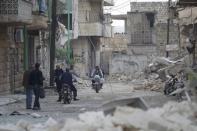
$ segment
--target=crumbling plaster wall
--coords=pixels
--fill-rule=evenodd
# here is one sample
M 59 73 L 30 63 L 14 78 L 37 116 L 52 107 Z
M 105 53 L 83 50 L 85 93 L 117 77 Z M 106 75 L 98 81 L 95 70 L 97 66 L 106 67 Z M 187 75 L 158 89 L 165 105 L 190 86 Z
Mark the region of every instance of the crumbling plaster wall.
M 145 37 L 150 37 L 152 33 L 152 43 L 156 45 L 157 47 L 157 54 L 160 56 L 165 56 L 166 52 L 167 36 L 167 28 L 168 10 L 168 3 L 166 2 L 131 2 L 131 10 L 132 14 L 136 13 L 140 14 L 141 13 L 151 12 L 155 14 L 155 19 L 154 26 L 151 30 L 147 28 L 146 29 L 147 25 L 146 25 L 141 29 L 136 28 L 139 26 L 134 26 L 131 28 L 130 28 L 131 26 L 128 26 L 129 29 L 134 30 L 142 30 L 144 34 L 145 33 L 148 33 L 143 35 Z M 170 27 L 169 44 L 171 44 L 178 45 L 177 47 L 179 47 L 179 33 L 177 22 L 178 21 L 172 20 L 171 23 Z M 177 49 L 169 53 L 171 57 L 175 57 L 178 53 Z M 127 25 L 132 25 L 131 21 L 129 23 L 129 20 Z M 134 21 L 133 17 L 130 18 L 132 19 L 128 19 Z M 138 20 L 138 21 L 141 19 L 136 19 L 135 17 L 135 21 Z M 136 37 L 140 36 L 141 35 L 137 34 Z M 141 15 L 137 16 L 140 17 L 140 16 Z
M 143 44 L 154 44 L 153 41 L 153 36 L 152 38 L 153 30 L 154 30 L 153 27 L 150 27 L 150 21 L 148 21 L 148 19 L 146 15 L 146 13 L 142 12 L 138 13 L 140 12 L 128 12 L 127 15 L 127 34 L 128 44 L 142 45 Z
M 79 0 L 78 7 L 79 5 L 78 11 L 79 9 L 78 17 L 79 15 L 79 23 L 84 23 L 88 22 L 92 23 L 97 22 L 101 22 L 102 8 L 102 1 L 94 1 L 94 2 L 90 0 Z
M 17 44 L 13 42 L 13 29 L 15 28 L 10 28 L 9 33 L 8 31 L 8 27 L 4 26 L 0 26 L 1 30 L 0 31 L 0 93 L 5 92 L 13 92 L 22 87 L 23 66 L 23 44 L 19 43 Z
M 76 40 L 72 40 L 73 55 L 75 64 L 74 67 L 76 71 L 81 77 L 85 77 L 89 76 L 90 72 L 91 68 L 90 70 L 92 64 L 91 61 L 91 56 L 92 54 L 91 49 L 92 49 L 88 39 L 87 37 L 80 37 Z
M 111 62 L 112 60 L 110 67 L 110 73 L 111 75 L 116 74 L 120 74 L 131 75 L 141 71 L 145 68 L 148 63 L 147 62 L 148 60 L 146 56 L 142 55 L 135 55 L 137 56 L 132 55 L 117 53 L 112 53 L 112 58 Z
M 0 36 L 0 92 L 4 91 L 8 91 L 10 90 L 10 86 L 9 81 L 10 81 L 9 74 L 9 60 L 8 62 L 9 55 L 8 57 L 9 51 L 9 46 L 8 42 L 6 38 L 7 38 L 6 28 L 4 26 L 4 29 L 1 25 Z
M 108 51 L 120 51 L 127 50 L 127 43 L 128 45 L 127 35 L 125 34 L 114 34 L 114 37 L 112 38 L 107 38 L 105 37 L 101 38 L 101 44 L 100 46 L 101 52 Z
M 102 37 L 103 33 L 103 23 L 102 25 L 103 17 L 103 1 L 101 0 L 93 1 L 95 0 L 79 0 L 78 3 L 78 11 L 79 33 L 79 37 L 76 39 L 72 40 L 72 45 L 74 57 L 75 67 L 76 71 L 79 72 L 80 77 L 85 77 L 90 76 L 91 71 L 94 66 L 96 65 L 100 65 L 100 42 L 99 38 Z
M 166 2 L 131 2 L 130 5 L 131 8 L 129 9 L 131 9 L 130 12 L 154 12 L 156 14 L 156 18 L 155 20 L 156 24 L 159 23 L 167 23 L 168 15 L 168 3 Z
M 165 48 L 166 50 L 167 38 L 167 25 L 164 23 L 158 23 L 156 26 L 156 36 L 157 50 L 157 54 L 160 56 L 164 56 L 166 55 L 166 51 Z M 169 37 L 170 35 L 169 44 L 172 45 L 178 45 L 178 46 L 177 50 L 170 51 L 169 53 L 170 57 L 172 57 L 177 56 L 180 44 L 179 39 L 179 34 L 178 25 L 171 24 L 170 26 Z

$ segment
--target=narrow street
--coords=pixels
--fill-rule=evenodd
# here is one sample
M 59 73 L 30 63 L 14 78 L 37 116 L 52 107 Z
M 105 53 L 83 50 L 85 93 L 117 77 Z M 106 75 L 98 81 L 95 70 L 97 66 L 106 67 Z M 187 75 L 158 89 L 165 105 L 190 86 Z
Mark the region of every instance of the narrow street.
M 78 101 L 73 101 L 70 105 L 56 102 L 57 98 L 57 94 L 52 90 L 47 90 L 46 98 L 42 99 L 41 100 L 41 111 L 26 110 L 25 107 L 25 99 L 23 99 L 14 103 L 6 105 L 0 106 L 0 110 L 2 114 L 0 117 L 0 124 L 9 123 L 16 123 L 20 120 L 26 120 L 33 123 L 44 122 L 51 117 L 56 120 L 61 120 L 69 118 L 77 118 L 77 116 L 81 113 L 88 111 L 97 111 L 102 110 L 102 105 L 110 101 L 112 101 L 118 99 L 126 98 L 143 97 L 147 97 L 149 96 L 151 98 L 162 95 L 160 93 L 147 91 L 134 91 L 131 84 L 119 83 L 109 83 L 105 84 L 103 89 L 98 94 L 93 90 L 90 87 L 86 88 L 79 89 L 78 93 L 79 95 L 80 100 Z M 15 111 L 16 111 L 20 113 L 21 114 L 11 115 L 11 113 Z M 160 103 L 162 105 L 160 102 L 162 102 L 157 100 L 155 104 L 156 105 Z M 36 113 L 37 117 L 36 115 L 32 113 Z M 148 101 L 146 102 L 150 102 L 152 101 Z
M 197 131 L 197 0 L 0 0 L 0 131 Z M 59 92 L 64 97 L 64 102 L 58 102 Z M 73 99 L 70 103 L 71 97 L 71 90 L 73 94 Z M 33 98 L 31 103 L 31 97 L 33 91 Z

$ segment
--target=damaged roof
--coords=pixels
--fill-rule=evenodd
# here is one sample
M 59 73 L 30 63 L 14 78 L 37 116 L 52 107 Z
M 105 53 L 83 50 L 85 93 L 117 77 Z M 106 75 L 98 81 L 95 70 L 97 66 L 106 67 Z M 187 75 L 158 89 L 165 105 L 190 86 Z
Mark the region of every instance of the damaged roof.
M 197 6 L 197 0 L 178 0 L 177 5 L 185 7 L 186 6 Z

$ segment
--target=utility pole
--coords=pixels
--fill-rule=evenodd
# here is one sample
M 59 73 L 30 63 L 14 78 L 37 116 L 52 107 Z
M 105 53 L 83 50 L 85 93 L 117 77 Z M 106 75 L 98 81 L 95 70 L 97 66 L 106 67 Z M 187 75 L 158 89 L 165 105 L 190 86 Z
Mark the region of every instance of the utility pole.
M 55 46 L 55 42 L 56 28 L 57 23 L 56 16 L 56 10 L 57 0 L 52 0 L 52 16 L 51 31 L 51 37 L 50 52 L 50 86 L 53 86 L 54 84 L 54 74 L 55 58 L 55 48 L 56 50 Z
M 72 22 L 71 24 L 71 19 L 72 19 L 70 15 L 71 15 L 72 9 L 72 0 L 66 0 L 67 4 L 66 5 L 68 18 L 67 21 L 68 36 L 67 47 L 66 45 L 66 50 L 67 54 L 66 52 L 67 55 L 66 56 L 68 64 L 71 65 L 72 64 L 71 61 L 72 61 L 71 54 L 72 53 L 71 46 L 71 37 L 72 37 L 70 32 L 71 26 Z
M 170 29 L 170 10 L 171 0 L 168 0 L 168 13 L 167 26 L 167 41 L 166 46 L 169 45 L 169 39 L 170 35 L 169 37 Z M 166 49 L 166 57 L 169 57 L 169 53 Z

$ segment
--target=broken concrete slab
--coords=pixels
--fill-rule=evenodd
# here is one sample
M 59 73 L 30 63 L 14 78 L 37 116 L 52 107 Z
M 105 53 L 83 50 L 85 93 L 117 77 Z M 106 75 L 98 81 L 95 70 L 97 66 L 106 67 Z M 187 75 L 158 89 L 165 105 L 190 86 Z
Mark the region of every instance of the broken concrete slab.
M 37 113 L 31 113 L 30 115 L 34 118 L 41 118 L 43 116 Z
M 0 99 L 0 106 L 1 106 L 13 103 L 17 102 L 21 100 L 25 99 L 25 95 L 8 95 L 4 96 L 1 96 Z
M 197 104 L 195 103 L 183 102 L 179 103 L 175 102 L 170 102 L 159 108 L 152 108 L 145 111 L 141 109 L 137 108 L 126 107 L 120 106 L 122 107 L 117 107 L 113 115 L 107 115 L 106 117 L 102 111 L 96 112 L 87 112 L 79 115 L 79 119 L 68 119 L 64 122 L 58 122 L 50 118 L 47 122 L 43 123 L 33 124 L 29 124 L 25 122 L 20 122 L 15 125 L 9 125 L 5 126 L 5 125 L 0 126 L 0 129 L 7 131 L 21 131 L 25 130 L 26 131 L 61 131 L 65 130 L 74 131 L 122 131 L 126 130 L 135 131 L 173 131 L 181 130 L 184 131 L 196 131 L 197 127 L 197 122 L 196 124 L 197 119 L 195 115 L 197 111 Z

